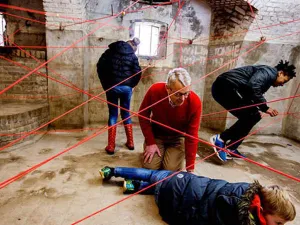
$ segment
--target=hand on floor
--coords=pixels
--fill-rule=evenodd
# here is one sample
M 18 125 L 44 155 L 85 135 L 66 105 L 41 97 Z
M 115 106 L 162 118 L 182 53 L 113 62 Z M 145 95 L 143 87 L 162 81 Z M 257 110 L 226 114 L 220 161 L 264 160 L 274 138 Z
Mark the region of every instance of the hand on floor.
M 160 158 L 161 157 L 161 153 L 157 145 L 155 144 L 147 146 L 146 145 L 144 152 L 144 163 L 149 162 L 147 163 L 151 163 L 153 158 L 156 152 Z

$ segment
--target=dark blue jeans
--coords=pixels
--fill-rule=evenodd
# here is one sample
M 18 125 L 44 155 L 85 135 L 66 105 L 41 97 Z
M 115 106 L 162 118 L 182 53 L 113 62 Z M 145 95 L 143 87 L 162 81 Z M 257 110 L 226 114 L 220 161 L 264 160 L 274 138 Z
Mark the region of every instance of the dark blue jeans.
M 141 185 L 140 184 L 139 190 L 140 190 L 158 181 L 163 179 L 168 176 L 174 172 L 167 170 L 152 170 L 141 168 L 136 168 L 120 167 L 116 167 L 114 171 L 114 176 L 117 177 L 121 177 L 126 179 L 139 180 Z M 154 194 L 154 188 L 155 187 L 151 188 L 147 191 L 147 194 Z
M 130 102 L 132 94 L 132 88 L 129 86 L 117 86 L 106 92 L 106 95 L 107 101 L 112 103 L 116 105 L 118 105 L 119 100 L 120 98 L 120 106 L 128 110 L 130 109 Z M 109 113 L 109 117 L 108 124 L 110 126 L 116 124 L 118 117 L 118 107 L 108 104 Z M 122 122 L 126 125 L 127 124 L 131 124 L 130 112 L 121 109 L 121 119 L 126 121 Z

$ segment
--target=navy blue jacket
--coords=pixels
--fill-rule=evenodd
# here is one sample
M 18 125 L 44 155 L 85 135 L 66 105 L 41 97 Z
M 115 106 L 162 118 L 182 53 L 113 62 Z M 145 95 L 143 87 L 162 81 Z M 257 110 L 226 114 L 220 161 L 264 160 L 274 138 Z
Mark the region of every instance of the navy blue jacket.
M 135 76 L 127 80 L 119 85 L 124 85 L 129 86 L 133 88 L 137 85 L 141 77 L 141 70 L 138 59 L 131 45 L 126 42 L 122 41 L 118 41 L 109 45 L 109 49 L 106 50 L 101 56 L 97 64 L 97 70 L 98 76 L 100 80 L 104 90 L 105 90 L 117 84 L 135 74 Z
M 165 222 L 172 225 L 231 225 L 252 224 L 250 223 L 242 223 L 240 218 L 245 217 L 248 221 L 248 210 L 246 206 L 246 216 L 241 213 L 238 205 L 246 191 L 250 187 L 250 183 L 228 183 L 227 181 L 208 178 L 194 175 L 190 173 L 180 172 L 180 173 L 164 181 L 159 185 L 157 186 L 156 195 L 159 212 Z
M 278 72 L 277 69 L 266 65 L 254 65 L 252 66 L 246 66 L 234 69 L 224 73 L 219 76 L 220 78 L 224 78 L 231 82 L 243 96 L 251 99 L 255 103 L 262 103 L 267 102 L 263 95 L 274 83 L 277 77 Z M 266 104 L 262 104 L 258 106 L 262 112 L 266 112 L 269 108 Z

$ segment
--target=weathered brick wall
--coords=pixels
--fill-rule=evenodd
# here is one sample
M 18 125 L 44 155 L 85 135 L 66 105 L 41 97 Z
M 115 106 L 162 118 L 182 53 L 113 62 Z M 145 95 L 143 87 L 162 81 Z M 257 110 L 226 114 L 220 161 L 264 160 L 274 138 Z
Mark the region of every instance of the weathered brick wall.
M 29 53 L 39 59 L 41 63 L 37 62 L 24 53 L 19 50 L 13 50 L 9 56 L 4 55 L 4 57 L 14 61 L 20 65 L 17 65 L 4 59 L 5 58 L 0 58 L 0 91 L 6 87 L 19 79 L 30 72 L 32 70 L 45 61 L 45 51 L 30 50 Z M 48 102 L 47 98 L 48 96 L 48 83 L 47 78 L 44 77 L 35 73 L 34 73 L 14 86 L 10 89 L 0 96 L 0 103 L 11 102 Z M 40 68 L 39 72 L 46 74 L 46 68 Z M 24 66 L 31 69 L 29 70 L 21 67 L 19 66 Z
M 236 66 L 236 62 L 234 59 L 240 54 L 240 50 L 247 30 L 250 26 L 254 19 L 256 10 L 253 5 L 253 14 L 249 6 L 244 0 L 208 0 L 212 8 L 213 16 L 211 27 L 211 33 L 208 51 L 210 57 L 215 58 L 207 62 L 206 67 L 206 74 L 210 74 L 205 80 L 205 88 L 203 102 L 203 113 L 207 114 L 224 110 L 220 105 L 213 100 L 211 93 L 211 88 L 212 84 L 218 75 Z M 223 130 L 226 125 L 226 119 L 220 120 L 210 119 L 206 117 L 203 121 L 202 126 L 218 130 Z M 218 114 L 214 116 L 226 117 L 226 114 Z M 224 63 L 227 66 L 223 67 Z
M 4 8 L 4 18 L 6 19 L 7 29 L 6 33 L 9 37 L 8 43 L 13 47 L 14 43 L 20 46 L 46 46 L 45 31 L 45 15 L 19 10 L 14 9 Z M 43 11 L 43 6 L 41 1 L 23 0 L 22 1 L 18 0 L 8 0 L 8 5 L 11 5 L 19 7 L 29 8 L 33 10 Z
M 249 29 L 254 31 L 247 33 L 245 39 L 249 41 L 257 41 L 257 38 L 261 35 L 259 30 L 256 28 L 261 27 L 262 34 L 266 36 L 267 40 L 281 35 L 285 35 L 289 33 L 294 33 L 300 31 L 299 21 L 299 17 L 300 1 L 288 0 L 267 0 L 269 1 L 261 0 L 252 0 L 256 2 L 256 6 L 258 10 L 256 19 L 258 23 L 253 23 Z M 272 43 L 295 44 L 299 44 L 300 33 L 290 36 L 268 41 Z
M 86 19 L 86 13 L 85 8 L 86 0 L 62 0 L 58 1 L 54 0 L 44 0 L 43 2 L 44 8 L 47 13 L 46 15 L 47 25 L 47 29 L 55 30 L 59 29 L 64 30 L 80 30 L 88 24 L 86 23 L 79 23 Z M 79 24 L 74 24 L 74 23 L 78 23 Z
M 227 42 L 241 41 L 244 39 L 247 30 L 250 26 L 257 11 L 255 7 L 252 7 L 254 14 L 252 12 L 249 5 L 245 1 L 241 0 L 223 1 L 214 0 L 210 0 L 211 7 L 213 12 L 213 17 L 211 29 L 211 40 L 210 45 L 219 44 L 223 44 L 223 45 Z
M 253 22 L 249 29 L 250 30 L 245 37 L 245 41 L 242 47 L 250 44 L 254 44 L 259 40 L 261 35 L 266 36 L 266 43 L 257 48 L 256 50 L 244 56 L 238 61 L 237 66 L 240 66 L 252 64 L 264 64 L 274 66 L 282 59 L 287 60 L 296 65 L 298 73 L 299 69 L 299 55 L 300 25 L 298 19 L 300 5 L 300 1 L 284 0 L 272 0 L 266 1 L 260 0 L 256 0 L 257 16 L 257 23 Z M 282 134 L 290 138 L 297 139 L 299 140 L 300 134 L 300 127 L 297 118 L 290 116 L 286 116 L 272 125 L 265 128 L 259 133 L 268 134 L 275 134 L 280 135 Z M 299 83 L 299 78 L 294 78 L 292 81 L 280 88 L 270 88 L 268 92 L 265 95 L 266 99 L 269 101 L 294 95 Z M 282 101 L 269 104 L 269 106 L 276 109 L 281 113 L 285 113 L 289 108 L 291 101 Z M 295 112 L 299 111 L 298 100 L 295 98 L 289 112 Z M 267 125 L 272 119 L 270 118 L 266 118 L 260 122 L 259 126 Z M 261 32 L 258 28 L 258 25 L 261 29 Z M 300 93 L 298 88 L 298 94 Z
M 4 107 L 0 111 L 0 146 L 3 146 L 33 130 L 48 122 L 49 118 L 49 113 L 48 104 L 31 104 L 9 103 L 3 104 L 2 102 L 1 106 Z M 30 135 L 21 141 L 35 140 L 42 136 L 38 134 L 43 134 L 43 131 L 47 129 L 47 125 L 46 127 L 42 129 L 37 133 Z

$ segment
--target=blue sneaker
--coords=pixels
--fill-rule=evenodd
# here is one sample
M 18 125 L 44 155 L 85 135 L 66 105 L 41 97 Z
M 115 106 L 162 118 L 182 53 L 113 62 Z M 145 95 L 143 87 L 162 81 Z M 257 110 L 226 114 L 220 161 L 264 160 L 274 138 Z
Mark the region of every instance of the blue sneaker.
M 238 159 L 242 159 L 246 158 L 246 156 L 238 151 L 237 149 L 233 150 L 229 150 L 228 148 L 229 151 L 237 155 L 229 154 L 232 158 Z M 239 156 L 241 157 L 238 157 Z
M 219 147 L 220 148 L 225 148 L 225 144 L 224 143 L 220 138 L 218 134 L 216 135 L 215 135 L 210 138 L 210 142 L 214 145 L 213 147 L 214 151 L 218 154 L 216 154 L 219 159 L 223 162 L 226 162 L 227 161 L 226 152 L 225 152 L 221 150 L 220 152 L 218 148 L 214 147 L 215 146 Z

